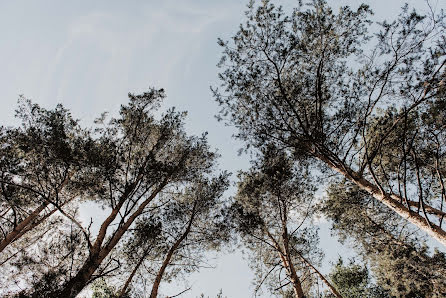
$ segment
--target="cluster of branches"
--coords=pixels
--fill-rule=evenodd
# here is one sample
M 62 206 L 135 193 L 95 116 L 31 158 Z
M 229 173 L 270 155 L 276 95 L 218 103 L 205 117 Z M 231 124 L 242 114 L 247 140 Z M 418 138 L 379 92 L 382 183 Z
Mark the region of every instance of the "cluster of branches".
M 262 153 L 259 159 L 253 162 L 253 167 L 248 171 L 239 173 L 238 191 L 230 208 L 230 221 L 241 238 L 244 246 L 252 251 L 252 267 L 257 274 L 256 293 L 260 290 L 265 281 L 272 293 L 276 295 L 300 297 L 306 297 L 315 290 L 316 283 L 319 278 L 336 297 L 341 297 L 337 290 L 317 268 L 323 256 L 322 252 L 317 248 L 318 242 L 317 228 L 310 223 L 316 210 L 314 203 L 314 189 L 308 165 L 301 163 L 297 167 L 291 158 L 284 152 L 269 145 Z
M 323 203 L 322 211 L 333 223 L 332 228 L 340 237 L 341 241 L 350 241 L 365 263 L 368 264 L 379 287 L 386 291 L 386 297 L 440 297 L 446 295 L 446 255 L 436 249 L 431 256 L 424 240 L 412 227 L 407 225 L 403 220 L 380 203 L 375 201 L 369 194 L 348 181 L 343 181 L 336 184 L 331 185 L 328 192 L 328 199 Z
M 291 289 L 298 298 L 315 291 L 316 281 L 321 280 L 336 297 L 341 296 L 317 268 L 323 256 L 317 245 L 317 229 L 309 223 L 315 211 L 313 196 L 315 190 L 308 165 L 303 161 L 297 166 L 292 158 L 283 150 L 270 146 L 261 152 L 250 170 L 239 174 L 238 191 L 231 204 L 226 204 L 220 198 L 229 185 L 227 172 L 215 173 L 215 162 L 217 155 L 209 150 L 205 137 L 187 137 L 183 127 L 184 114 L 171 109 L 155 118 L 155 113 L 164 97 L 164 91 L 152 89 L 141 95 L 129 95 L 129 103 L 121 107 L 119 117 L 110 119 L 104 114 L 97 120 L 95 129 L 83 129 L 61 105 L 52 110 L 46 110 L 24 98 L 20 98 L 16 117 L 22 120 L 22 127 L 2 127 L 1 150 L 1 256 L 2 283 L 8 285 L 3 289 L 3 295 L 25 297 L 74 297 L 91 285 L 94 297 L 158 297 L 161 281 L 170 281 L 206 265 L 206 252 L 240 236 L 245 246 L 255 252 L 252 264 L 259 275 L 256 293 L 265 282 L 275 294 L 288 295 Z M 104 215 L 87 218 L 93 214 L 84 208 L 96 205 L 104 210 Z

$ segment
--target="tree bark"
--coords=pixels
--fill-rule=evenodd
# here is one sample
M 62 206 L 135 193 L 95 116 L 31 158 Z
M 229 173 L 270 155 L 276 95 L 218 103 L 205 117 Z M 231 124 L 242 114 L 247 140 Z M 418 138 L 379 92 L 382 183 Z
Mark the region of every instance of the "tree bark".
M 34 228 L 40 224 L 42 220 L 35 221 L 42 211 L 50 204 L 50 200 L 44 197 L 44 202 L 39 206 L 35 209 L 10 232 L 6 236 L 0 243 L 0 253 L 10 244 L 18 239 L 24 235 L 28 231 Z M 68 173 L 67 175 L 60 185 L 56 188 L 56 194 L 60 192 L 66 185 L 69 181 L 73 175 L 73 173 Z M 54 209 L 50 214 L 54 213 Z M 44 216 L 44 220 L 48 217 Z
M 294 267 L 292 263 L 289 264 L 290 272 L 290 278 L 292 282 L 294 291 L 296 298 L 304 298 L 305 296 L 303 292 L 302 286 L 300 280 L 297 275 Z
M 427 222 L 427 219 L 417 213 L 411 211 L 401 203 L 400 204 L 401 197 L 397 195 L 388 193 L 381 191 L 379 187 L 373 184 L 345 165 L 340 166 L 335 164 L 323 154 L 316 153 L 313 155 L 325 163 L 331 168 L 341 174 L 346 178 L 361 188 L 361 189 L 366 191 L 376 199 L 419 228 L 435 239 L 446 247 L 446 232 L 437 225 Z
M 270 238 L 274 245 L 273 245 L 276 249 L 284 267 L 288 273 L 290 280 L 292 284 L 294 293 L 296 298 L 305 298 L 300 280 L 291 261 L 291 258 L 288 257 L 287 254 L 282 251 L 282 249 L 279 244 L 269 231 L 267 229 L 265 230 L 269 238 Z
M 296 298 L 305 298 L 302 287 L 299 277 L 298 277 L 294 267 L 291 262 L 289 263 L 281 251 L 278 252 L 283 265 L 287 271 L 289 275 L 291 283 L 292 284 L 294 293 Z
M 293 263 L 291 257 L 289 246 L 289 237 L 287 224 L 287 220 L 288 214 L 287 205 L 282 201 L 283 206 L 283 210 L 281 212 L 282 234 L 283 244 L 284 242 L 285 255 L 288 265 L 290 274 L 290 278 L 292 282 L 295 294 L 297 298 L 305 297 L 299 277 L 298 277 Z M 279 203 L 279 208 L 281 208 L 280 205 Z

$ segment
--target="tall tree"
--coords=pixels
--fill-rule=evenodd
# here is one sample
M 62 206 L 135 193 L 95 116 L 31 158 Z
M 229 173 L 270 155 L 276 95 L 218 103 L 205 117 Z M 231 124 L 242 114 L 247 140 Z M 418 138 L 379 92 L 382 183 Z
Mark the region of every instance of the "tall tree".
M 443 297 L 446 293 L 446 283 L 445 279 L 446 273 L 446 255 L 438 251 L 430 254 L 422 238 L 411 228 L 404 224 L 404 220 L 389 210 L 379 202 L 375 201 L 368 193 L 360 189 L 357 185 L 345 181 L 331 186 L 328 193 L 328 198 L 324 203 L 323 212 L 333 223 L 333 230 L 340 236 L 343 241 L 348 240 L 362 257 L 366 263 L 370 264 L 371 270 L 378 286 L 387 291 L 390 296 L 403 297 Z
M 104 159 L 103 167 L 106 171 L 102 181 L 102 191 L 96 194 L 98 199 L 110 212 L 103 221 L 96 236 L 92 240 L 89 231 L 86 241 L 88 252 L 88 257 L 81 261 L 72 277 L 51 295 L 55 297 L 74 297 L 93 280 L 97 278 L 95 272 L 109 272 L 110 268 L 103 268 L 113 264 L 113 259 L 108 259 L 113 249 L 117 246 L 121 239 L 138 217 L 156 207 L 161 191 L 173 190 L 181 186 L 186 187 L 204 176 L 212 174 L 217 155 L 209 150 L 205 135 L 201 137 L 190 137 L 186 135 L 183 125 L 184 113 L 178 113 L 173 109 L 168 110 L 158 121 L 154 114 L 164 96 L 164 90 L 152 90 L 140 95 L 129 94 L 130 103 L 121 107 L 119 118 L 112 118 L 107 125 L 97 131 L 100 136 L 98 141 L 109 144 L 108 159 Z
M 306 156 L 337 172 L 369 193 L 377 200 L 446 246 L 446 231 L 442 228 L 443 206 L 446 201 L 444 178 L 446 173 L 445 160 L 445 134 L 444 116 L 446 71 L 445 14 L 422 16 L 405 6 L 396 21 L 377 23 L 381 29 L 372 38 L 368 33 L 371 12 L 368 6 L 362 4 L 356 11 L 342 6 L 336 14 L 324 0 L 315 0 L 306 5 L 301 3 L 288 15 L 268 1 L 263 1 L 257 8 L 252 1 L 246 14 L 247 19 L 230 42 L 218 41 L 224 50 L 220 64 L 222 90 L 214 89 L 216 100 L 222 107 L 220 117 L 229 121 L 239 129 L 238 137 L 246 141 L 249 145 L 261 148 L 270 143 L 286 148 L 296 156 Z
M 314 188 L 310 182 L 308 169 L 304 165 L 298 166 L 293 165 L 293 161 L 282 151 L 270 146 L 261 153 L 263 154 L 250 171 L 240 173 L 237 194 L 232 208 L 233 221 L 243 240 L 243 244 L 247 246 L 252 252 L 252 257 L 259 281 L 256 290 L 257 292 L 265 281 L 269 279 L 269 287 L 274 294 L 279 293 L 286 295 L 288 289 L 292 289 L 294 297 L 305 297 L 310 293 L 315 281 L 315 274 L 328 286 L 336 296 L 340 297 L 336 290 L 329 282 L 316 268 L 322 257 L 322 253 L 317 247 L 318 240 L 317 231 L 311 225 L 311 220 L 315 210 L 313 203 Z

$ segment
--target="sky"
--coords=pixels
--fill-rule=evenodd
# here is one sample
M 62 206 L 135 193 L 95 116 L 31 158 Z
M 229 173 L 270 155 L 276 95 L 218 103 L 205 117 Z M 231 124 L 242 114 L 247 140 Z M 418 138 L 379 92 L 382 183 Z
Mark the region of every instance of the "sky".
M 0 1 L 0 125 L 17 125 L 14 115 L 17 100 L 20 93 L 49 110 L 59 102 L 72 111 L 73 116 L 87 126 L 104 111 L 116 114 L 121 104 L 126 103 L 128 92 L 141 93 L 152 87 L 165 89 L 168 97 L 164 107 L 174 106 L 179 110 L 188 110 L 186 127 L 188 132 L 197 135 L 207 130 L 210 144 L 221 153 L 220 167 L 234 173 L 249 166 L 249 156 L 236 154 L 242 144 L 231 138 L 234 129 L 216 121 L 218 107 L 212 97 L 209 87 L 218 85 L 216 65 L 221 55 L 221 49 L 217 44 L 217 37 L 227 40 L 237 31 L 238 25 L 242 22 L 247 1 L 234 0 L 216 1 L 193 0 L 161 1 L 67 1 Z M 193 287 L 181 297 L 196 297 L 202 293 L 214 297 L 221 288 L 227 297 L 251 297 L 253 288 L 251 272 L 240 251 L 221 254 L 211 261 L 216 268 L 203 270 L 188 277 L 185 282 Z M 369 4 L 375 13 L 374 20 L 393 19 L 405 1 L 425 11 L 427 7 L 422 0 L 403 1 L 397 0 L 381 0 L 369 1 L 345 0 L 339 1 L 331 0 L 330 4 L 334 7 L 345 5 L 356 7 L 362 2 Z M 325 250 L 327 257 L 323 267 L 325 271 L 345 247 L 340 246 L 330 235 L 327 222 L 321 221 L 321 245 Z M 161 292 L 166 295 L 173 295 L 184 289 L 183 284 L 164 284 Z M 433 0 L 431 5 L 446 9 L 446 1 Z M 297 1 L 274 1 L 289 8 Z

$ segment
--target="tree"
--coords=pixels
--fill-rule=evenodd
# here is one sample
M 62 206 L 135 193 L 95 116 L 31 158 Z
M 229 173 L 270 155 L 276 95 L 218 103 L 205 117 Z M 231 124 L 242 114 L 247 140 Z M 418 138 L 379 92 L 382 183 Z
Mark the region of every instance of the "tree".
M 264 282 L 269 279 L 270 290 L 274 293 L 279 292 L 286 296 L 288 289 L 292 289 L 294 297 L 304 297 L 309 294 L 315 282 L 314 273 L 324 282 L 336 296 L 340 297 L 336 290 L 316 268 L 313 264 L 318 264 L 322 257 L 322 252 L 317 249 L 318 238 L 316 229 L 309 224 L 315 209 L 312 204 L 314 188 L 310 182 L 308 169 L 304 165 L 296 166 L 286 153 L 273 147 L 269 147 L 263 151 L 259 160 L 255 161 L 253 167 L 247 172 L 241 172 L 239 176 L 238 190 L 232 208 L 233 221 L 243 240 L 243 244 L 252 251 L 252 257 L 259 281 L 255 291 L 258 291 Z
M 446 246 L 446 231 L 442 228 L 443 206 L 446 199 L 444 182 L 445 170 L 445 130 L 444 119 L 446 71 L 445 14 L 422 16 L 405 6 L 396 21 L 378 23 L 381 29 L 373 39 L 368 33 L 371 12 L 368 6 L 362 4 L 356 11 L 342 6 L 336 15 L 324 0 L 313 0 L 306 7 L 301 2 L 289 16 L 268 1 L 264 1 L 256 8 L 252 1 L 246 14 L 248 18 L 230 42 L 218 41 L 224 50 L 220 64 L 222 89 L 213 89 L 217 101 L 221 106 L 220 118 L 225 119 L 240 130 L 237 137 L 247 142 L 248 146 L 261 148 L 273 143 L 288 150 L 295 156 L 304 156 L 319 162 L 325 169 L 331 169 L 357 185 L 396 213 Z
M 73 119 L 68 110 L 59 105 L 54 110 L 46 110 L 21 96 L 16 115 L 23 122 L 20 127 L 2 127 L 0 140 L 1 144 L 0 155 L 0 226 L 2 233 L 0 245 L 0 263 L 2 267 L 2 283 L 10 285 L 17 284 L 19 288 L 28 285 L 36 289 L 36 293 L 46 296 L 46 291 L 53 289 L 53 284 L 62 282 L 67 267 L 59 266 L 62 262 L 69 267 L 69 263 L 83 251 L 77 248 L 82 236 L 75 217 L 80 198 L 95 190 L 98 174 L 94 170 L 94 162 L 100 150 L 92 139 L 89 131 L 80 127 L 77 121 Z M 9 291 L 12 287 L 6 287 L 1 290 Z
M 388 292 L 390 296 L 403 297 L 441 297 L 445 295 L 446 283 L 444 277 L 446 273 L 446 255 L 438 251 L 430 254 L 422 238 L 411 228 L 404 224 L 404 220 L 390 211 L 381 203 L 376 201 L 366 192 L 353 183 L 344 181 L 333 185 L 329 188 L 327 200 L 323 204 L 323 212 L 333 223 L 332 229 L 340 236 L 343 241 L 350 240 L 354 247 L 370 267 L 378 286 Z
M 122 106 L 120 112 L 120 118 L 112 118 L 109 123 L 97 131 L 100 135 L 99 141 L 108 145 L 107 155 L 111 159 L 105 159 L 101 166 L 106 170 L 102 183 L 102 191 L 97 194 L 98 198 L 110 211 L 109 215 L 103 221 L 95 238 L 90 240 L 90 235 L 85 239 L 88 250 L 88 257 L 83 260 L 74 275 L 52 295 L 56 297 L 74 297 L 96 277 L 95 272 L 105 274 L 114 269 L 111 264 L 117 263 L 114 268 L 119 268 L 119 260 L 107 258 L 136 219 L 144 213 L 157 208 L 159 201 L 159 192 L 172 190 L 181 186 L 186 187 L 206 175 L 212 175 L 216 154 L 210 151 L 204 134 L 202 137 L 189 137 L 185 134 L 183 126 L 184 113 L 178 113 L 173 109 L 168 110 L 159 121 L 155 119 L 154 112 L 159 106 L 160 102 L 165 96 L 163 90 L 152 90 L 140 95 L 129 95 L 130 103 L 126 106 Z

